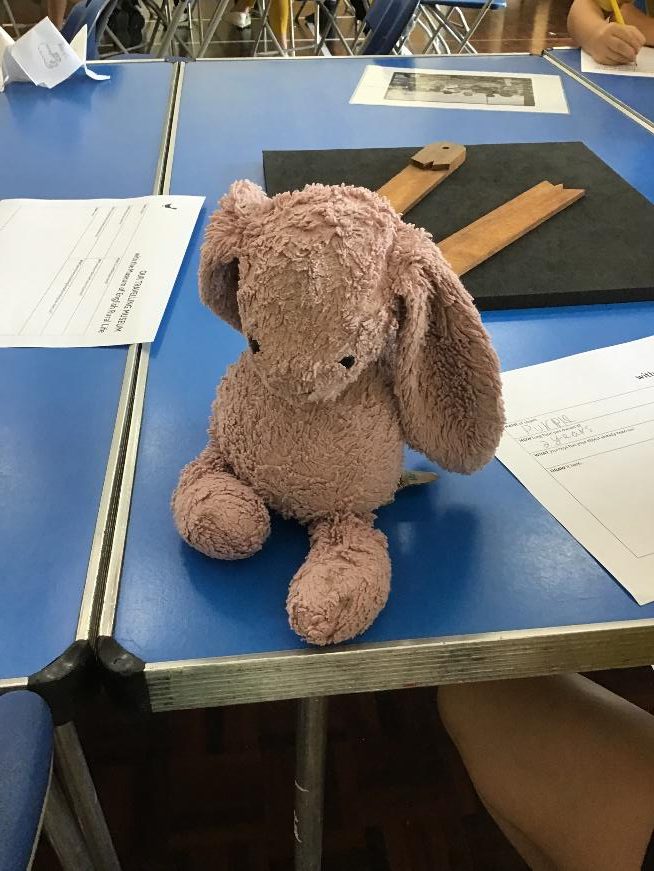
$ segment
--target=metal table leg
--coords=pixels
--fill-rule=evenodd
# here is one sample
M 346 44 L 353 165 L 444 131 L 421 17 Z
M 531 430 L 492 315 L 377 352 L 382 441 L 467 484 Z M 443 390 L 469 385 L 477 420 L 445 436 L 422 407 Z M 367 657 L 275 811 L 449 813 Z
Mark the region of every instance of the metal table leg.
M 208 26 L 204 34 L 197 56 L 199 59 L 204 57 L 213 38 L 214 34 L 224 15 L 231 0 L 219 0 Z
M 288 56 L 288 51 L 282 47 L 273 29 L 269 22 L 269 15 L 271 7 L 271 0 L 262 0 L 261 7 L 262 12 L 261 17 L 260 29 L 257 35 L 252 52 L 252 56 L 256 57 L 263 36 L 264 49 L 264 53 L 268 54 L 268 36 L 273 43 L 278 54 L 283 57 Z
M 120 871 L 120 867 L 110 834 L 93 784 L 74 724 L 70 722 L 55 728 L 55 767 L 69 799 L 73 812 L 76 817 L 85 840 L 96 871 Z
M 289 10 L 289 18 L 290 38 L 290 55 L 295 58 L 296 54 L 295 24 L 295 22 L 293 15 L 293 0 L 285 0 L 288 2 Z
M 58 780 L 53 771 L 51 779 L 43 817 L 43 828 L 46 836 L 59 861 L 63 871 L 93 871 L 93 865 L 88 854 L 87 849 L 76 822 L 71 812 Z
M 332 31 L 343 47 L 349 56 L 353 55 L 353 51 L 347 42 L 341 31 L 337 21 L 336 8 L 333 13 L 326 5 L 322 6 L 322 0 L 317 0 L 316 5 L 316 28 L 318 28 L 318 10 L 322 8 L 322 13 L 326 16 L 327 22 L 324 31 L 321 35 L 315 53 L 320 54 L 327 41 L 327 35 Z M 317 35 L 319 30 L 316 30 Z
M 165 59 L 171 50 L 173 41 L 177 31 L 186 12 L 186 7 L 194 0 L 181 0 L 174 10 L 167 29 L 162 39 L 162 42 L 156 56 L 159 59 Z
M 21 34 L 21 27 L 17 23 L 11 7 L 8 0 L 3 0 L 4 9 L 8 17 L 10 23 L 16 35 L 16 39 L 20 38 Z
M 462 53 L 466 49 L 470 47 L 470 42 L 491 6 L 492 0 L 485 0 L 484 6 L 480 9 L 474 22 L 471 26 L 467 26 L 467 30 L 464 38 L 460 45 L 458 53 Z M 461 15 L 464 21 L 466 20 L 461 11 Z
M 326 697 L 305 698 L 299 702 L 296 751 L 295 809 L 294 818 L 295 852 L 295 871 L 321 871 L 322 857 L 323 806 L 328 701 Z

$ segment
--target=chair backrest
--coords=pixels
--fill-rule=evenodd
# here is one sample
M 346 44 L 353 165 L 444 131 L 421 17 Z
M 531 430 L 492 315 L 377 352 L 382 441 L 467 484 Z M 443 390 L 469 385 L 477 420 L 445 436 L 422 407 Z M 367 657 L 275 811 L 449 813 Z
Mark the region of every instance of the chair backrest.
M 53 723 L 48 706 L 40 696 L 28 691 L 16 691 L 0 696 L 0 868 L 4 871 L 22 871 L 29 866 L 38 834 L 50 777 L 53 749 Z
M 109 18 L 115 7 L 117 0 L 81 0 L 71 10 L 64 23 L 61 32 L 69 43 L 86 24 L 87 28 L 87 59 L 92 60 L 98 57 L 98 43 L 101 39 Z
M 368 29 L 368 36 L 362 48 L 360 53 L 366 55 L 386 55 L 391 53 L 408 25 L 419 4 L 420 0 L 374 0 L 366 16 L 364 24 Z
M 376 30 L 391 4 L 386 0 L 380 0 L 380 2 L 372 1 L 369 7 L 364 20 L 365 26 L 369 28 L 372 31 Z

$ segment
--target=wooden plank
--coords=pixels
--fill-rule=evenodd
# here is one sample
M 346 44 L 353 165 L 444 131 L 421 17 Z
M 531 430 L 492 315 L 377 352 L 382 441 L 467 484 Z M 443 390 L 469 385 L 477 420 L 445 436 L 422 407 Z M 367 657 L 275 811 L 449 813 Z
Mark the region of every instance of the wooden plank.
M 388 199 L 395 210 L 401 215 L 407 212 L 412 208 L 452 173 L 448 171 L 428 171 L 420 169 L 413 165 L 409 165 L 377 191 L 378 193 Z
M 442 254 L 459 276 L 463 275 L 568 206 L 582 197 L 586 192 L 582 189 L 564 189 L 562 185 L 554 185 L 545 181 L 506 203 L 449 237 L 438 243 Z
M 465 147 L 455 143 L 442 142 L 429 145 L 422 149 L 413 156 L 409 165 L 380 188 L 377 192 L 389 200 L 394 209 L 400 214 L 405 214 L 458 168 L 464 162 L 466 154 Z

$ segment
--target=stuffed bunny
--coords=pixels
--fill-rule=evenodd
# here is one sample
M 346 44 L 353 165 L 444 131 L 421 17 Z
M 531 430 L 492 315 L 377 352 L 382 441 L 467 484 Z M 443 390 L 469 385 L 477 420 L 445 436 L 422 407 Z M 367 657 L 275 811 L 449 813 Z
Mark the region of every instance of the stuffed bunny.
M 471 474 L 492 459 L 504 425 L 498 361 L 472 300 L 427 233 L 403 222 L 386 200 L 364 188 L 316 185 L 270 198 L 254 183 L 235 182 L 209 223 L 201 257 L 199 284 L 202 301 L 247 338 L 249 347 L 227 371 L 217 390 L 206 449 L 183 470 L 172 504 L 177 529 L 188 544 L 211 557 L 234 560 L 249 557 L 261 548 L 270 532 L 269 508 L 309 526 L 310 552 L 291 582 L 287 603 L 291 627 L 310 643 L 322 645 L 352 638 L 368 628 L 388 600 L 391 570 L 385 535 L 373 528 L 375 509 L 392 501 L 400 479 L 405 441 L 447 470 Z

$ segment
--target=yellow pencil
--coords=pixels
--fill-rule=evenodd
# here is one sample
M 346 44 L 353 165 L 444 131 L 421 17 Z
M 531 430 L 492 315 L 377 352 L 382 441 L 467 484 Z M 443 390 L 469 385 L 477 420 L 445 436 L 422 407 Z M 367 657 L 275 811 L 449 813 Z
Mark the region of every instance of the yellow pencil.
M 619 6 L 617 0 L 610 0 L 613 13 L 615 20 L 618 24 L 624 25 L 625 22 L 623 17 Z

